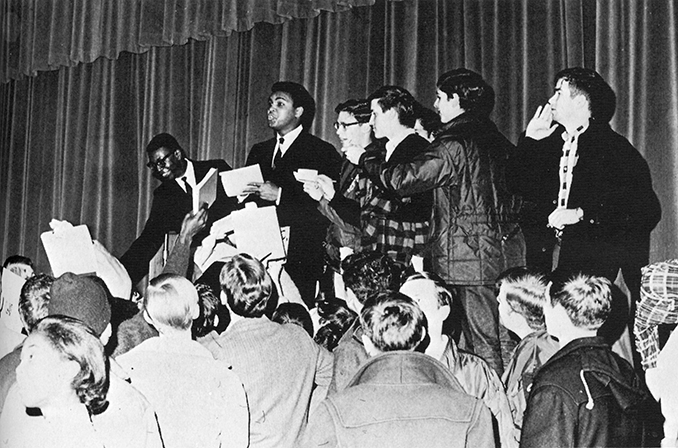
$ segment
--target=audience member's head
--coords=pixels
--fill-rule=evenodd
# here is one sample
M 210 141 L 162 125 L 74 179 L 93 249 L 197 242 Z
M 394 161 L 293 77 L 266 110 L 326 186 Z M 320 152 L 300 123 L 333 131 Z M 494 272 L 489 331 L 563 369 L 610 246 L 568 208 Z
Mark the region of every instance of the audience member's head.
M 13 255 L 6 258 L 4 262 L 2 267 L 23 278 L 26 279 L 34 275 L 34 265 L 31 259 L 27 257 L 19 255 Z
M 48 315 L 48 309 L 47 305 L 50 299 L 50 289 L 54 281 L 54 277 L 41 273 L 28 278 L 22 287 L 19 299 L 18 308 L 20 317 L 27 333 L 31 332 L 37 322 Z
M 220 298 L 215 295 L 211 287 L 205 284 L 198 283 L 194 285 L 198 294 L 200 313 L 198 318 L 194 319 L 192 326 L 192 330 L 194 338 L 198 339 L 206 336 L 213 331 L 220 334 L 227 328 L 230 322 L 230 314 L 227 307 L 221 303 Z
M 546 298 L 547 281 L 545 275 L 538 270 L 527 267 L 516 267 L 503 272 L 497 279 L 499 310 L 500 320 L 504 326 L 522 338 L 526 335 L 525 331 L 533 332 L 545 329 L 545 325 L 543 308 Z
M 411 299 L 403 294 L 392 291 L 385 291 L 369 297 L 365 303 L 360 318 L 363 331 L 363 342 L 368 353 L 373 356 L 379 353 L 399 350 L 414 351 L 422 341 L 426 335 L 427 322 L 424 314 L 420 307 Z
M 356 313 L 360 312 L 362 305 L 370 294 L 388 290 L 396 290 L 399 285 L 401 270 L 400 266 L 391 258 L 387 255 L 375 252 L 361 252 L 347 257 L 342 263 L 342 277 L 348 293 L 347 303 Z
M 592 120 L 598 121 L 604 123 L 609 122 L 615 113 L 616 105 L 616 95 L 610 86 L 595 70 L 579 67 L 571 67 L 563 70 L 556 74 L 554 83 L 558 89 L 558 81 L 566 82 L 572 98 L 582 94 L 588 104 L 588 111 Z
M 289 302 L 285 302 L 279 304 L 272 316 L 271 320 L 281 324 L 292 324 L 297 325 L 304 329 L 309 335 L 312 338 L 314 334 L 313 321 L 306 307 L 299 303 Z
M 194 286 L 189 280 L 182 276 L 174 274 L 161 274 L 150 281 L 144 299 L 144 308 L 153 324 L 160 334 L 175 333 L 190 333 L 193 322 L 199 315 L 198 295 Z
M 298 121 L 307 132 L 310 128 L 315 116 L 316 106 L 315 101 L 306 88 L 300 84 L 293 82 L 285 81 L 281 81 L 273 84 L 271 88 L 271 95 L 270 100 L 273 100 L 277 93 L 285 94 L 292 102 L 291 106 L 295 109 L 302 108 L 299 112 Z M 271 126 L 269 121 L 269 126 L 275 130 L 279 130 L 275 126 Z
M 416 101 L 409 91 L 399 86 L 386 85 L 378 89 L 367 98 L 371 105 L 372 115 L 372 122 L 376 138 L 381 138 L 390 134 L 379 129 L 379 122 L 381 116 L 386 116 L 390 113 L 394 113 L 398 123 L 407 128 L 413 128 L 416 120 L 415 111 L 415 107 Z
M 337 136 L 339 137 L 342 147 L 353 146 L 365 147 L 372 141 L 372 129 L 369 123 L 371 115 L 370 103 L 366 100 L 361 100 L 351 99 L 338 105 L 334 110 L 338 114 L 337 120 L 334 124 Z
M 437 82 L 437 90 L 445 94 L 445 98 L 438 98 L 437 103 L 441 102 L 441 100 L 453 100 L 456 94 L 459 108 L 464 112 L 474 114 L 478 116 L 488 117 L 494 108 L 495 98 L 494 90 L 484 80 L 480 74 L 464 68 L 459 68 L 447 72 L 441 75 Z M 441 120 L 445 123 L 449 121 L 441 113 Z
M 326 347 L 330 352 L 334 350 L 342 337 L 351 326 L 358 316 L 354 311 L 349 308 L 345 301 L 335 298 L 330 300 L 318 301 L 317 308 L 320 322 L 320 326 L 313 339 L 320 345 Z
M 105 405 L 108 388 L 108 377 L 106 359 L 102 343 L 95 332 L 81 321 L 70 317 L 54 315 L 46 317 L 37 323 L 35 327 L 24 343 L 22 350 L 21 362 L 16 370 L 18 387 L 21 399 L 26 407 L 40 408 L 45 416 L 64 407 L 77 398 L 91 413 L 95 413 Z
M 416 119 L 414 129 L 417 134 L 429 141 L 433 141 L 441 126 L 440 116 L 434 111 L 426 107 L 419 103 L 416 103 L 415 108 L 415 113 Z
M 548 288 L 548 299 L 544 307 L 544 312 L 547 331 L 560 340 L 561 346 L 564 340 L 572 340 L 571 334 L 588 334 L 595 337 L 596 332 L 605 322 L 611 312 L 611 285 L 608 279 L 582 274 L 569 274 L 556 271 L 551 275 L 551 282 Z
M 435 275 L 427 273 L 417 273 L 405 279 L 406 280 L 400 288 L 400 292 L 411 298 L 421 309 L 425 314 L 428 324 L 429 333 L 431 337 L 439 337 L 443 332 L 443 324 L 450 314 L 451 309 L 451 305 L 453 301 L 451 292 L 443 281 Z
M 186 154 L 184 150 L 173 136 L 167 133 L 162 133 L 153 137 L 146 147 L 148 159 L 147 167 L 151 170 L 154 177 L 161 181 L 169 181 L 177 179 L 184 174 L 187 166 L 186 158 Z
M 249 318 L 258 318 L 264 316 L 275 288 L 272 279 L 261 262 L 248 254 L 239 254 L 228 260 L 223 267 L 220 274 L 220 281 L 222 289 L 231 312 L 239 316 Z
M 47 306 L 50 315 L 62 315 L 78 319 L 88 325 L 102 340 L 105 345 L 110 334 L 111 309 L 107 292 L 103 286 L 103 282 L 95 280 L 92 276 L 74 274 L 67 272 L 54 280 L 50 289 L 50 299 Z

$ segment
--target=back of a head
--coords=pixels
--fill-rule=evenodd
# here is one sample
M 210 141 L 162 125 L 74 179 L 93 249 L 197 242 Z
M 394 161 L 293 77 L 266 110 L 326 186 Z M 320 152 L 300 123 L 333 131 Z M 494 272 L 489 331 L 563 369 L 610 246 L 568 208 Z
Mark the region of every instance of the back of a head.
M 436 296 L 435 298 L 439 307 L 446 306 L 452 306 L 453 300 L 452 293 L 450 289 L 441 277 L 433 273 L 427 272 L 416 272 L 406 278 L 402 285 L 404 285 L 409 282 L 420 280 L 430 281 L 434 285 L 434 289 Z
M 312 319 L 306 307 L 298 303 L 288 302 L 283 303 L 279 304 L 272 316 L 271 320 L 281 324 L 293 324 L 299 326 L 304 329 L 312 339 L 314 331 Z
M 335 111 L 338 114 L 342 112 L 346 112 L 354 116 L 357 122 L 362 123 L 368 123 L 370 119 L 371 115 L 371 110 L 369 101 L 362 99 L 350 99 L 336 106 Z
M 150 281 L 144 299 L 144 308 L 156 326 L 162 326 L 181 331 L 190 331 L 194 319 L 198 313 L 198 294 L 193 284 L 187 278 L 174 274 L 161 274 Z
M 49 315 L 63 315 L 78 319 L 82 321 L 89 326 L 100 336 L 104 333 L 111 320 L 111 309 L 109 301 L 109 295 L 102 281 L 92 276 L 78 275 L 68 272 L 55 279 L 50 288 L 50 299 L 47 306 Z
M 230 322 L 230 314 L 227 307 L 221 303 L 220 298 L 214 294 L 213 289 L 208 285 L 201 283 L 197 283 L 194 285 L 198 294 L 199 300 L 199 317 L 193 320 L 192 327 L 193 337 L 198 338 L 204 337 L 214 330 L 220 334 L 227 328 Z
M 221 287 L 227 298 L 227 302 L 231 311 L 240 316 L 250 318 L 262 317 L 265 313 L 274 289 L 273 281 L 261 262 L 248 254 L 239 254 L 228 260 L 223 267 L 220 274 Z
M 30 332 L 38 321 L 48 315 L 49 311 L 47 305 L 50 299 L 50 290 L 55 278 L 48 274 L 40 273 L 26 280 L 21 290 L 18 306 L 18 310 L 27 332 Z
M 505 271 L 498 277 L 496 282 L 497 288 L 503 288 L 506 294 L 506 300 L 511 309 L 524 317 L 532 330 L 541 330 L 545 328 L 543 308 L 546 298 L 547 279 L 544 273 L 536 269 L 523 266 L 509 269 Z
M 395 109 L 398 115 L 400 124 L 408 128 L 413 128 L 416 122 L 415 107 L 416 101 L 409 91 L 401 87 L 397 86 L 387 85 L 378 89 L 368 97 L 368 103 L 375 99 L 384 112 L 390 109 Z
M 440 129 L 442 123 L 441 122 L 440 117 L 436 112 L 431 109 L 424 106 L 420 103 L 417 102 L 415 105 L 415 121 L 420 120 L 422 126 L 425 131 L 429 134 L 435 136 Z
M 367 297 L 371 294 L 387 290 L 396 290 L 399 285 L 400 276 L 402 271 L 398 264 L 391 258 L 387 255 L 375 252 L 361 252 L 347 257 L 342 263 L 342 268 L 343 272 L 342 277 L 346 287 L 353 291 L 360 303 L 364 303 Z
M 459 107 L 468 113 L 483 117 L 489 117 L 494 107 L 495 101 L 495 94 L 493 88 L 484 80 L 480 74 L 465 68 L 459 68 L 447 72 L 441 75 L 437 82 L 437 88 L 451 98 L 456 93 L 459 97 Z
M 166 148 L 168 151 L 173 152 L 176 150 L 180 151 L 183 157 L 186 157 L 186 154 L 184 150 L 178 142 L 175 137 L 168 133 L 162 133 L 154 136 L 151 140 L 146 147 L 146 152 L 149 154 L 161 148 Z
M 71 384 L 79 399 L 92 413 L 96 413 L 105 405 L 109 382 L 107 364 L 103 345 L 95 331 L 80 320 L 68 316 L 58 315 L 46 317 L 37 323 L 31 334 L 38 334 L 48 340 L 53 348 L 65 359 L 77 362 L 81 369 L 75 376 Z
M 616 109 L 616 96 L 610 85 L 594 70 L 581 67 L 572 67 L 563 70 L 556 74 L 554 85 L 560 80 L 566 81 L 572 94 L 581 94 L 585 96 L 588 102 L 592 120 L 602 123 L 608 123 L 612 118 Z
M 606 278 L 592 276 L 584 274 L 563 272 L 556 270 L 550 277 L 551 282 L 548 289 L 551 306 L 561 305 L 565 310 L 572 324 L 577 327 L 588 330 L 596 330 L 604 324 L 610 314 L 612 298 L 610 281 Z
M 291 98 L 293 103 L 293 107 L 303 107 L 303 113 L 300 119 L 300 123 L 305 131 L 309 130 L 315 117 L 316 107 L 315 101 L 306 88 L 302 85 L 294 82 L 286 81 L 280 81 L 273 84 L 271 88 L 271 93 L 280 92 L 288 94 Z
M 414 351 L 425 337 L 427 324 L 424 314 L 417 304 L 410 298 L 400 293 L 392 291 L 386 291 L 372 296 L 366 301 L 360 316 L 361 325 L 365 335 L 369 338 L 377 349 L 382 352 L 386 352 L 399 350 Z

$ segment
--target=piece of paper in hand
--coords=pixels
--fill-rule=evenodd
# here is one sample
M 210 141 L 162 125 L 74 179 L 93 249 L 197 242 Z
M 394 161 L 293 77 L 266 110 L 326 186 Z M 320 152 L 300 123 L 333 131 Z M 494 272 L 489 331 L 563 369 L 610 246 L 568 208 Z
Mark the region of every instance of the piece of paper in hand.
M 19 299 L 22 286 L 26 280 L 20 276 L 15 274 L 8 269 L 2 269 L 2 290 L 0 298 L 0 323 L 9 329 L 21 333 L 23 327 L 18 310 Z
M 318 174 L 317 170 L 311 169 L 301 169 L 301 168 L 294 172 L 294 175 L 297 181 L 302 182 L 309 182 L 316 181 Z
M 286 255 L 281 234 L 281 230 L 279 226 L 275 206 L 269 206 L 260 208 L 256 208 L 255 204 L 251 203 L 252 206 L 231 213 L 232 222 L 235 235 L 235 243 L 239 252 L 248 254 L 260 260 L 272 260 L 285 258 Z
M 46 253 L 54 276 L 58 277 L 67 272 L 72 272 L 76 274 L 89 274 L 96 273 L 97 261 L 90 233 L 86 224 L 73 227 L 59 227 L 55 230 L 42 233 L 41 238 Z
M 219 178 L 217 169 L 213 167 L 208 172 L 198 184 L 192 189 L 193 213 L 197 213 L 204 204 L 206 204 L 208 209 L 213 204 L 217 196 L 217 189 Z
M 244 194 L 243 191 L 247 188 L 249 183 L 255 182 L 260 183 L 264 182 L 262 173 L 259 165 L 256 164 L 228 171 L 221 172 L 220 175 L 224 190 L 229 197 L 240 196 Z

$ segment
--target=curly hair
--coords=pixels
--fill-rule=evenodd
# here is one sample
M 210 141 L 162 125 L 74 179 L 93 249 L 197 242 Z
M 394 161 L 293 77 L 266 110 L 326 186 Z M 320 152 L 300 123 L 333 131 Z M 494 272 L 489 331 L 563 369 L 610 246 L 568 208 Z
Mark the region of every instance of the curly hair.
M 48 310 L 47 305 L 50 299 L 50 289 L 55 279 L 50 275 L 42 273 L 33 276 L 26 280 L 21 289 L 18 306 L 19 313 L 24 324 L 26 331 L 30 333 L 38 321 L 48 315 Z
M 360 303 L 364 303 L 369 295 L 378 292 L 386 290 L 396 290 L 399 285 L 399 281 L 402 269 L 394 260 L 387 255 L 375 252 L 361 252 L 347 257 L 342 263 L 342 267 L 343 273 L 342 277 L 346 287 L 352 290 Z
M 79 364 L 80 370 L 71 381 L 72 388 L 91 414 L 96 414 L 105 407 L 109 385 L 108 364 L 103 345 L 93 330 L 81 321 L 67 316 L 54 315 L 46 317 L 38 322 L 31 334 L 41 334 L 65 360 L 74 361 Z
M 496 284 L 497 288 L 504 288 L 506 295 L 506 300 L 510 308 L 525 318 L 530 328 L 535 331 L 545 329 L 545 324 L 543 308 L 546 298 L 545 294 L 547 286 L 546 276 L 540 271 L 533 268 L 521 266 L 513 268 L 503 272 L 497 279 Z
M 262 317 L 266 312 L 275 288 L 272 279 L 261 262 L 249 254 L 239 254 L 228 260 L 223 267 L 220 274 L 220 283 L 223 291 L 226 295 L 228 304 L 232 312 L 243 317 Z

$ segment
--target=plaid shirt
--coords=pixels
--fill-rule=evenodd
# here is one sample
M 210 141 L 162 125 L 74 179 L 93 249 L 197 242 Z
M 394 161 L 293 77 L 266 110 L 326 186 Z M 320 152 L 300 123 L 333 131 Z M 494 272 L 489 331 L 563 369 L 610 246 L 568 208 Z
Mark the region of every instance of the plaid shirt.
M 381 187 L 364 172 L 359 173 L 356 195 L 356 200 L 360 203 L 361 224 L 362 230 L 361 251 L 375 251 L 389 255 L 397 261 L 408 265 L 412 255 L 419 255 L 424 253 L 429 231 L 429 221 L 404 221 L 397 218 L 397 211 L 409 203 L 412 198 L 400 198 Z M 385 160 L 385 149 L 370 151 L 370 158 Z
M 651 264 L 642 269 L 641 300 L 637 307 L 634 325 L 634 331 L 637 349 L 641 356 L 642 365 L 646 369 L 656 367 L 657 357 L 659 351 L 658 324 L 673 324 L 678 323 L 678 259 Z

